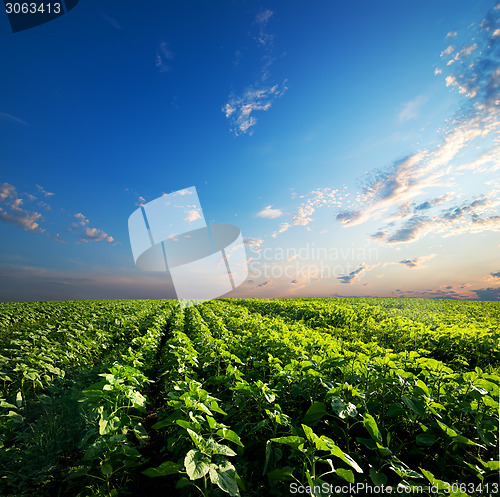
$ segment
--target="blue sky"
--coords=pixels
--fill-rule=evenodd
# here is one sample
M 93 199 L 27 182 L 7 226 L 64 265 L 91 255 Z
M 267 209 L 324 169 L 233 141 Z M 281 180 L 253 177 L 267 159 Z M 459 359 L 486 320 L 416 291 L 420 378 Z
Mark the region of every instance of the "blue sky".
M 299 1 L 254 3 L 242 1 L 200 2 L 131 2 L 81 0 L 73 10 L 53 21 L 13 35 L 6 15 L 0 15 L 2 91 L 0 95 L 0 301 L 96 298 L 163 298 L 173 296 L 171 282 L 162 274 L 143 272 L 134 266 L 127 226 L 128 217 L 140 204 L 195 185 L 207 222 L 236 224 L 245 236 L 249 279 L 228 296 L 281 297 L 356 295 L 500 299 L 499 125 L 500 89 L 500 4 L 494 1 L 317 1 L 307 6 Z

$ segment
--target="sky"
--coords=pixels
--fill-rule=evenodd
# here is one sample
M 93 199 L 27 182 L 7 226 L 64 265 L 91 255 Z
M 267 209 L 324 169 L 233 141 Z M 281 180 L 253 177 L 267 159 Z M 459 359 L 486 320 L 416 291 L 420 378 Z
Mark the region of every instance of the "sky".
M 168 272 L 149 272 L 135 266 L 128 229 L 129 215 L 159 197 L 195 187 L 206 223 L 237 225 L 244 239 L 248 270 L 246 281 L 224 296 L 257 298 L 361 296 L 500 300 L 500 3 L 495 0 L 423 0 L 419 2 L 330 0 L 300 1 L 103 1 L 81 0 L 72 10 L 50 22 L 13 34 L 6 13 L 0 14 L 0 301 L 142 298 L 175 298 L 175 288 Z

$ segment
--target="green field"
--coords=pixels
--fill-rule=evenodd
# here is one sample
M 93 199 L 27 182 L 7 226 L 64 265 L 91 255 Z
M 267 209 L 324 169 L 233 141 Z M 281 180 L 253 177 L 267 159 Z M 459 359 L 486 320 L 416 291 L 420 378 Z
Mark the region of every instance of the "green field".
M 498 495 L 500 302 L 358 298 L 319 299 L 215 300 L 182 310 L 175 300 L 0 303 L 0 495 L 5 496 L 174 496 L 243 496 L 334 495 L 357 496 L 392 493 L 398 495 Z

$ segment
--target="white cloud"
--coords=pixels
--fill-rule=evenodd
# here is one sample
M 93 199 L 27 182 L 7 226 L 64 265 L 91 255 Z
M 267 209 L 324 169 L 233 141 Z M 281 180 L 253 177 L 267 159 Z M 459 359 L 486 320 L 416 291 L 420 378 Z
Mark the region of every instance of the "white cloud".
M 102 230 L 97 228 L 89 228 L 89 221 L 83 213 L 78 213 L 73 216 L 79 221 L 71 224 L 70 228 L 74 231 L 80 233 L 80 242 L 88 243 L 89 242 L 107 241 L 108 243 L 112 243 L 114 240 L 114 238 Z
M 403 104 L 402 108 L 399 113 L 398 118 L 399 122 L 407 121 L 418 117 L 421 106 L 429 99 L 423 95 L 419 95 L 411 100 Z
M 53 196 L 54 194 L 54 193 L 46 191 L 42 186 L 38 185 L 36 185 L 37 189 L 47 197 Z
M 189 222 L 193 222 L 197 220 L 197 219 L 201 219 L 201 216 L 199 210 L 195 208 L 196 209 L 190 209 L 190 210 L 186 212 L 186 216 L 184 219 Z
M 18 193 L 16 188 L 12 185 L 8 183 L 2 183 L 0 186 L 0 203 L 4 205 L 0 209 L 0 219 L 1 221 L 21 227 L 27 231 L 33 231 L 42 232 L 46 230 L 40 228 L 39 221 L 43 220 L 42 214 L 26 210 L 21 207 L 23 200 Z
M 169 44 L 165 42 L 161 42 L 158 47 L 156 53 L 155 65 L 160 73 L 168 72 L 171 68 L 167 61 L 173 60 L 173 54 L 169 48 Z
M 274 36 L 266 31 L 267 25 L 274 13 L 271 10 L 267 9 L 260 12 L 257 16 L 254 23 L 258 28 L 258 32 L 254 37 L 260 47 L 263 51 L 263 56 L 261 57 L 260 76 L 253 84 L 247 86 L 241 94 L 233 93 L 223 107 L 222 110 L 231 123 L 231 132 L 237 136 L 245 134 L 252 135 L 256 124 L 258 120 L 254 114 L 259 111 L 268 111 L 276 99 L 281 97 L 287 90 L 286 83 L 286 79 L 280 84 L 269 84 L 271 66 L 276 59 L 273 55 L 274 41 Z
M 283 213 L 281 209 L 276 209 L 272 208 L 272 205 L 269 205 L 259 212 L 257 214 L 258 217 L 273 219 L 280 217 L 284 214 Z
M 271 87 L 265 87 L 255 88 L 251 87 L 247 88 L 241 96 L 231 96 L 229 100 L 222 109 L 226 116 L 231 121 L 232 125 L 231 131 L 237 136 L 243 134 L 247 134 L 252 135 L 254 130 L 252 128 L 257 123 L 257 119 L 253 114 L 257 111 L 266 111 L 270 109 L 274 100 L 281 97 L 287 89 L 286 80 L 280 85 L 277 84 Z

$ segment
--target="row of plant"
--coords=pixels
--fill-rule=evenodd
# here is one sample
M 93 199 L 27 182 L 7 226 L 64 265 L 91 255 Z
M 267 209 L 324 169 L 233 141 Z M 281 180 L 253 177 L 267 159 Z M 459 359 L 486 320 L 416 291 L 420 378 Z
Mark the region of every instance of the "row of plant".
M 329 330 L 334 337 L 340 338 L 347 342 L 359 338 L 366 342 L 375 340 L 384 347 L 392 349 L 397 352 L 407 350 L 418 350 L 422 354 L 445 362 L 457 370 L 468 370 L 477 366 L 488 369 L 500 366 L 500 302 L 448 302 L 448 307 L 441 301 L 418 299 L 409 303 L 404 307 L 405 313 L 399 310 L 404 306 L 399 302 L 406 299 L 386 299 L 362 298 L 360 299 L 286 299 L 264 301 L 252 299 L 236 301 L 241 305 L 268 316 L 278 316 L 289 322 L 298 320 L 306 323 L 308 327 Z M 465 309 L 474 310 L 474 319 L 468 319 L 469 314 Z M 490 318 L 486 322 L 481 314 L 481 308 Z M 449 308 L 461 311 L 451 312 Z
M 173 304 L 157 301 L 117 301 L 113 302 L 81 302 L 79 306 L 69 302 L 65 318 L 40 330 L 31 329 L 24 335 L 9 339 L 9 347 L 2 352 L 9 357 L 4 363 L 9 369 L 3 373 L 8 377 L 7 394 L 0 404 L 0 469 L 3 477 L 0 481 L 0 493 L 7 495 L 29 495 L 37 488 L 37 495 L 51 495 L 55 488 L 63 489 L 62 481 L 66 476 L 65 466 L 76 464 L 94 442 L 94 426 L 101 432 L 108 415 L 106 402 L 113 403 L 112 396 L 118 396 L 115 404 L 123 410 L 119 403 L 128 396 L 138 405 L 144 400 L 139 392 L 148 379 L 138 368 L 147 369 L 154 361 L 154 355 L 164 331 L 163 326 L 166 314 Z M 85 389 L 90 383 L 94 383 L 101 376 L 105 377 L 100 387 L 104 397 L 100 401 L 94 389 Z M 110 426 L 116 426 L 116 420 L 111 416 Z
M 11 362 L 21 361 L 37 323 L 46 326 L 38 331 L 49 340 L 34 350 L 33 357 L 62 355 L 56 365 L 62 373 L 45 374 L 35 386 L 13 374 L 0 423 L 0 495 L 118 496 L 124 495 L 235 496 L 290 495 L 292 485 L 308 487 L 310 495 L 360 495 L 368 485 L 396 489 L 410 495 L 494 495 L 498 466 L 498 374 L 492 354 L 484 358 L 484 368 L 468 366 L 465 361 L 442 361 L 439 347 L 424 348 L 416 329 L 429 331 L 429 323 L 417 323 L 384 306 L 360 299 L 356 315 L 356 300 L 305 299 L 292 301 L 218 300 L 185 309 L 170 301 L 86 302 L 79 311 L 50 323 L 46 317 L 30 321 L 17 349 L 10 347 Z M 88 340 L 95 328 L 104 348 L 89 342 L 72 362 L 63 356 L 75 337 Z M 396 346 L 386 349 L 383 335 L 393 333 Z M 469 338 L 474 345 L 463 350 L 477 352 L 474 329 Z M 33 359 L 32 370 L 45 368 Z M 464 325 L 463 340 L 468 336 Z
M 494 456 L 498 438 L 498 376 L 478 370 L 457 373 L 440 361 L 420 355 L 417 351 L 392 353 L 376 343 L 353 339 L 349 344 L 333 339 L 330 332 L 248 311 L 247 304 L 213 301 L 179 314 L 163 356 L 167 371 L 164 377 L 165 404 L 159 412 L 159 422 L 153 426 L 163 437 L 163 463 L 145 470 L 151 476 L 164 478 L 172 488 L 187 495 L 216 495 L 221 489 L 233 496 L 243 491 L 247 495 L 288 495 L 290 481 L 322 489 L 322 483 L 348 483 L 398 486 L 409 491 L 422 485 L 436 485 L 444 490 L 446 483 L 461 481 L 487 489 L 499 466 Z M 459 490 L 453 495 L 468 495 Z M 261 305 L 273 305 L 260 300 Z

